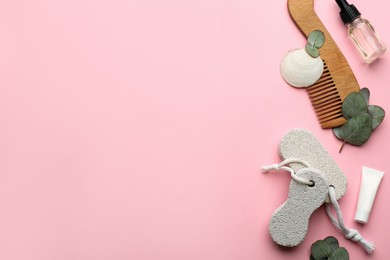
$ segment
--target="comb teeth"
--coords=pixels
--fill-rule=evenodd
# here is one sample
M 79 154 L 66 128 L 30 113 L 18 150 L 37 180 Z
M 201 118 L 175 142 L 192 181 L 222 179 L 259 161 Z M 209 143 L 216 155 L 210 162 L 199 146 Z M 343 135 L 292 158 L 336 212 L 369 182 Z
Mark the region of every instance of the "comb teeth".
M 322 75 L 318 81 L 313 85 L 307 88 L 306 89 L 318 119 L 320 123 L 323 128 L 328 128 L 336 122 L 344 121 L 345 120 L 342 114 L 342 100 L 331 75 L 324 60 L 324 71 Z

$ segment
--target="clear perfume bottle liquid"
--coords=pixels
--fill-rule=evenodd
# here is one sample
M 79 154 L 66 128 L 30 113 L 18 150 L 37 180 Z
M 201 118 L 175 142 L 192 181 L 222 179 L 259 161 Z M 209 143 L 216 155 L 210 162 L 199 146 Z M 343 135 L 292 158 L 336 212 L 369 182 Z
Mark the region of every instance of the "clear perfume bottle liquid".
M 348 27 L 348 33 L 350 37 L 356 46 L 363 58 L 366 63 L 370 63 L 375 60 L 386 51 L 386 47 L 380 38 L 375 31 L 372 25 L 366 20 L 361 18 L 361 14 L 357 8 L 354 5 L 350 4 L 345 0 L 336 0 L 336 2 L 340 8 L 340 16 L 342 20 Z
M 348 32 L 355 45 L 359 51 L 363 58 L 366 63 L 370 63 L 376 59 L 386 51 L 386 47 L 380 38 L 376 33 L 372 25 L 366 19 L 357 18 L 348 24 Z

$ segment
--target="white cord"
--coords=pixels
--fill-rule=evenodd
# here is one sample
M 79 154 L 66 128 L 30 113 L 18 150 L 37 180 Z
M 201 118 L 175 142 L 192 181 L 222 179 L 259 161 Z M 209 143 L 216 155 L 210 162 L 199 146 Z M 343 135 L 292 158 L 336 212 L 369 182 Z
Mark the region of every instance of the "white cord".
M 349 229 L 345 226 L 340 207 L 337 201 L 334 187 L 330 185 L 329 190 L 330 203 L 326 203 L 326 212 L 334 226 L 340 230 L 344 235 L 348 239 L 353 241 L 358 242 L 363 246 L 368 254 L 371 254 L 375 248 L 374 244 L 364 239 L 362 235 L 355 229 Z M 286 166 L 292 163 L 299 163 L 307 167 L 310 167 L 308 163 L 302 160 L 294 158 L 290 158 L 285 160 L 280 163 L 262 167 L 262 168 L 265 173 L 272 170 L 284 170 L 290 172 L 292 178 L 296 181 L 300 183 L 308 185 L 313 185 L 312 181 L 309 181 L 301 178 L 296 175 L 294 170 L 290 167 Z M 331 210 L 332 205 L 336 213 L 337 219 L 333 216 Z
M 284 170 L 290 172 L 292 178 L 296 181 L 303 184 L 308 185 L 313 185 L 313 182 L 309 180 L 306 180 L 297 176 L 292 168 L 285 165 L 288 165 L 292 163 L 299 163 L 307 167 L 310 167 L 308 163 L 302 160 L 294 158 L 289 158 L 291 159 L 287 159 L 278 164 L 275 164 L 267 166 L 263 166 L 262 168 L 264 172 L 265 173 L 272 170 Z
M 375 245 L 371 242 L 365 240 L 362 236 L 357 230 L 353 229 L 349 229 L 345 226 L 340 207 L 337 201 L 335 192 L 335 188 L 331 185 L 329 188 L 329 195 L 331 203 L 326 204 L 326 211 L 331 221 L 334 225 L 337 228 L 343 233 L 346 238 L 360 243 L 365 249 L 368 254 L 371 254 L 375 248 Z M 331 210 L 331 205 L 333 205 L 333 207 L 336 213 L 337 219 L 332 215 Z

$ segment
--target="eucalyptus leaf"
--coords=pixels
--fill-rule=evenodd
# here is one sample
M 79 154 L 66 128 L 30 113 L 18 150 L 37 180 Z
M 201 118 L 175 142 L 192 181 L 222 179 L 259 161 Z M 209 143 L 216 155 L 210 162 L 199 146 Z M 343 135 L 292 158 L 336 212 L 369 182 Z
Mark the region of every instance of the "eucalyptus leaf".
M 338 240 L 334 237 L 332 236 L 328 236 L 330 237 L 327 237 L 323 240 L 319 240 L 312 244 L 311 249 L 311 253 L 310 260 L 329 260 L 327 259 L 336 260 L 349 260 L 349 256 L 348 251 L 344 248 L 339 246 Z
M 319 50 L 315 47 L 313 46 L 308 43 L 307 45 L 306 43 L 305 49 L 306 51 L 311 57 L 316 58 L 317 58 L 320 54 Z
M 340 150 L 341 151 L 345 143 L 349 143 L 353 145 L 357 145 L 358 146 L 364 144 L 368 140 L 371 135 L 372 131 L 372 120 L 371 116 L 367 113 L 363 112 L 352 118 L 347 121 L 341 128 L 339 133 L 341 138 L 344 142 Z
M 335 127 L 337 128 L 333 128 L 332 130 L 334 134 L 337 138 L 342 140 L 341 133 L 340 135 L 341 131 L 341 127 Z
M 360 91 L 360 92 L 363 96 L 364 97 L 367 104 L 369 104 L 370 92 L 368 88 L 362 88 Z
M 325 37 L 322 31 L 318 30 L 315 30 L 310 33 L 308 37 L 308 44 L 309 44 L 314 47 L 319 48 L 321 48 L 324 43 L 325 39 Z
M 349 260 L 349 254 L 347 250 L 343 247 L 339 247 L 339 248 L 332 252 L 332 253 L 328 259 L 331 260 Z
M 368 106 L 363 95 L 359 92 L 352 92 L 345 98 L 342 107 L 342 111 L 343 115 L 346 119 L 350 119 L 356 116 L 361 113 L 367 112 L 368 110 Z
M 368 107 L 368 111 L 369 113 L 372 117 L 372 129 L 374 129 L 378 127 L 382 122 L 385 116 L 385 112 L 384 109 L 379 106 L 373 105 L 369 105 Z
M 311 247 L 311 254 L 313 258 L 317 260 L 326 259 L 331 255 L 333 250 L 332 249 L 330 245 L 326 242 L 322 240 L 318 240 L 320 241 L 316 241 Z
M 335 250 L 339 248 L 339 244 L 337 239 L 335 237 L 331 236 L 328 237 L 323 240 L 328 243 L 332 249 L 333 250 Z
M 340 153 L 346 142 L 355 145 L 362 145 L 368 140 L 373 130 L 377 128 L 382 122 L 385 116 L 385 112 L 383 108 L 373 105 L 369 105 L 370 93 L 369 88 L 363 88 L 358 92 L 351 93 L 343 100 L 342 110 L 343 116 L 348 120 L 342 127 L 333 128 L 333 132 L 336 137 L 344 141 L 340 149 Z

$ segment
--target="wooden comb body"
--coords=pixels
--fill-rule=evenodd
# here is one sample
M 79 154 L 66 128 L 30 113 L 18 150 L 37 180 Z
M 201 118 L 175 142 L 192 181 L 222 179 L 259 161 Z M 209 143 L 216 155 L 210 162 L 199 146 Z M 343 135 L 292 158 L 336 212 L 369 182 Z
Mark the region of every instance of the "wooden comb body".
M 324 71 L 320 79 L 313 85 L 306 89 L 318 119 L 322 128 L 331 128 L 339 126 L 345 123 L 345 119 L 342 114 L 342 102 L 349 93 L 356 92 L 360 90 L 357 80 L 344 56 L 317 15 L 314 9 L 314 0 L 288 0 L 288 10 L 293 20 L 306 37 L 314 30 L 321 30 L 325 36 L 325 42 L 320 51 L 320 55 L 324 62 Z

